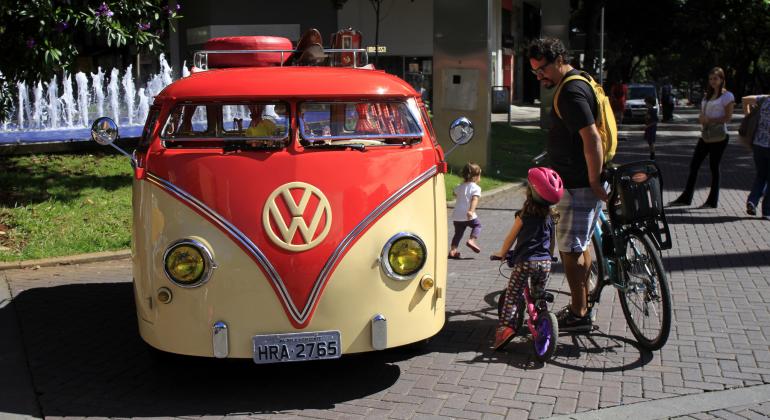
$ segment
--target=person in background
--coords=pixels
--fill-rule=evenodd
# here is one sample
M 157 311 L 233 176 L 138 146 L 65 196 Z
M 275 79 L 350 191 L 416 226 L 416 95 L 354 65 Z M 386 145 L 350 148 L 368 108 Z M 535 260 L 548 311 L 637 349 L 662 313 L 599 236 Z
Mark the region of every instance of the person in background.
M 622 124 L 623 117 L 625 112 L 627 96 L 628 96 L 628 88 L 621 78 L 621 80 L 618 83 L 614 84 L 611 90 L 611 105 L 615 114 L 615 118 L 618 125 Z
M 720 173 L 719 166 L 729 139 L 725 129 L 724 139 L 713 142 L 706 142 L 703 137 L 699 138 L 690 164 L 690 170 L 685 188 L 678 198 L 668 204 L 668 206 L 686 206 L 691 204 L 698 173 L 700 166 L 705 158 L 709 155 L 711 175 L 712 175 L 710 193 L 701 208 L 717 208 L 719 196 Z M 700 124 L 704 127 L 720 124 L 724 125 L 731 120 L 734 106 L 734 95 L 725 88 L 725 75 L 723 69 L 715 66 L 709 73 L 707 90 L 701 105 L 701 111 L 699 117 Z
M 456 198 L 456 202 L 452 216 L 455 232 L 451 242 L 451 245 L 448 257 L 451 259 L 460 259 L 460 254 L 457 249 L 467 227 L 471 228 L 470 238 L 465 245 L 478 254 L 481 250 L 476 241 L 481 231 L 481 224 L 476 213 L 476 209 L 478 205 L 481 192 L 479 184 L 481 173 L 481 169 L 479 165 L 469 161 L 463 168 L 461 174 L 463 176 L 464 182 L 458 185 L 453 191 Z
M 673 90 L 672 85 L 667 81 L 663 86 L 661 90 L 662 110 L 662 121 L 665 122 L 671 121 L 673 118 L 673 111 L 675 103 L 675 98 L 673 94 Z
M 770 95 L 755 95 L 742 97 L 742 103 L 744 110 L 744 115 L 750 112 L 759 112 L 759 119 L 752 143 L 752 148 L 756 171 L 756 175 L 749 194 L 747 198 L 746 209 L 747 214 L 752 215 L 756 215 L 756 210 L 759 205 L 760 198 L 762 200 L 761 215 L 766 220 L 770 220 L 770 201 L 768 198 L 767 190 L 770 183 L 770 99 Z M 758 105 L 758 107 L 751 111 L 753 105 Z
M 644 139 L 648 144 L 650 152 L 650 159 L 655 161 L 655 145 L 657 128 L 658 118 L 657 110 L 655 108 L 655 98 L 650 96 L 645 98 L 645 102 L 647 109 L 645 116 L 645 122 Z

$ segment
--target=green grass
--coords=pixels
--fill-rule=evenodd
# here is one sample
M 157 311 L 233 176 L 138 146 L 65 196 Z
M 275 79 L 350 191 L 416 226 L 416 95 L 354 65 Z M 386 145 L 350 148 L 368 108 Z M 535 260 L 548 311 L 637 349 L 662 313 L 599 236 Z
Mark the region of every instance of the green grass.
M 6 156 L 0 157 L 0 243 L 0 261 L 13 261 L 51 257 L 127 248 L 130 244 L 131 202 L 131 169 L 127 158 L 117 155 L 97 155 L 52 155 Z
M 541 153 L 545 147 L 546 135 L 544 130 L 538 129 L 527 129 L 510 126 L 506 123 L 498 122 L 492 123 L 490 137 L 491 158 L 489 167 L 483 172 L 480 187 L 485 191 L 512 182 L 520 182 L 525 179 L 528 169 L 532 167 L 532 158 Z M 451 168 L 446 177 L 446 188 L 447 200 L 454 200 L 453 189 L 463 181 L 459 175 L 461 168 Z

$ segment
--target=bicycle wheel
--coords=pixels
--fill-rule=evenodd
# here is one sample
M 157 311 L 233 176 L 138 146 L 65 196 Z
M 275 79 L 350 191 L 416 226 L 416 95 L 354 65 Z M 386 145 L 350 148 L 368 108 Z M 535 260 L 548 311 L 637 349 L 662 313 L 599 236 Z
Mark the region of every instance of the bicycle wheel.
M 659 256 L 655 247 L 646 235 L 637 233 L 629 233 L 625 242 L 625 255 L 623 265 L 625 281 L 625 289 L 618 289 L 621 306 L 625 317 L 632 333 L 642 347 L 651 351 L 660 349 L 666 342 L 670 332 L 671 320 L 671 301 L 668 281 Z
M 517 335 L 521 335 L 525 333 L 522 329 L 524 318 L 524 314 L 526 311 L 524 297 L 520 296 L 518 301 L 517 308 L 519 308 L 518 312 L 514 321 L 515 330 Z M 499 297 L 498 302 L 498 318 L 502 317 L 503 308 L 507 291 L 507 289 L 503 289 Z
M 535 357 L 538 361 L 543 362 L 551 358 L 555 350 L 559 332 L 558 329 L 558 322 L 555 315 L 547 310 L 543 310 L 538 313 L 537 321 L 535 327 L 537 335 L 532 341 Z

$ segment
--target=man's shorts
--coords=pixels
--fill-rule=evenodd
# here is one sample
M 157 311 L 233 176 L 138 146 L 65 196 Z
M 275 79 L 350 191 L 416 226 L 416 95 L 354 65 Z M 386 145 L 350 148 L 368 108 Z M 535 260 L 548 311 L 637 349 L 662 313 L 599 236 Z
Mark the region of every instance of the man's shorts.
M 556 207 L 560 215 L 558 224 L 556 226 L 556 239 L 560 252 L 566 252 L 581 253 L 586 250 L 589 244 L 598 215 L 598 211 L 601 211 L 601 201 L 596 197 L 591 188 L 576 188 L 574 189 L 565 189 L 565 193 Z

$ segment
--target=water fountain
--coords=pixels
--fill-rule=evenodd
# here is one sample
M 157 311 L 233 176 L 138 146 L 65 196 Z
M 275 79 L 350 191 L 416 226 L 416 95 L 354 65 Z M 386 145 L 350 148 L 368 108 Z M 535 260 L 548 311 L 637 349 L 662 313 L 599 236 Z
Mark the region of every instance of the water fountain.
M 82 72 L 78 72 L 75 76 L 78 89 L 77 103 L 78 105 L 79 117 L 78 121 L 80 126 L 87 126 L 89 123 L 89 109 L 90 101 L 88 89 L 88 80 L 86 75 Z
M 134 108 L 135 94 L 136 96 L 134 81 L 133 83 L 132 65 L 129 65 L 123 78 L 122 81 L 123 90 L 125 94 L 124 98 L 125 98 L 127 118 L 127 125 L 134 125 Z
M 57 79 L 54 75 L 52 79 L 48 86 L 48 114 L 47 114 L 49 126 L 51 128 L 59 128 L 59 111 L 60 99 L 58 96 L 58 88 Z
M 135 81 L 131 65 L 123 72 L 113 67 L 108 74 L 99 67 L 95 73 L 78 72 L 74 76 L 74 86 L 72 75 L 67 73 L 54 77 L 47 83 L 40 81 L 29 84 L 22 82 L 16 83 L 18 98 L 12 113 L 0 127 L 0 144 L 84 140 L 89 139 L 91 120 L 98 116 L 110 116 L 120 125 L 122 137 L 135 137 L 139 135 L 154 97 L 173 81 L 173 70 L 162 53 L 159 57 L 160 71 L 143 81 Z M 185 62 L 180 72 L 184 78 L 190 74 Z
M 75 106 L 72 83 L 71 75 L 67 75 L 63 79 L 63 89 L 64 91 L 61 100 L 64 106 L 64 113 L 66 120 L 66 127 L 70 128 L 74 126 L 74 116 L 76 111 Z

